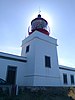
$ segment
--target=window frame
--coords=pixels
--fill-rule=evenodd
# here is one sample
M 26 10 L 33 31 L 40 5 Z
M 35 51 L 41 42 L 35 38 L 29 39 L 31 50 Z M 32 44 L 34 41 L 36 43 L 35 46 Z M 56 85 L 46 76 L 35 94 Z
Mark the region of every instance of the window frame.
M 74 75 L 71 74 L 70 77 L 72 86 L 74 83 Z M 72 79 L 73 79 L 73 80 L 72 81 Z
M 47 68 L 51 68 L 51 57 L 46 55 L 45 56 L 45 67 Z
M 30 52 L 29 51 L 30 45 L 27 45 L 26 48 L 26 53 Z
M 65 72 L 63 75 L 63 83 L 67 85 L 68 83 L 67 74 Z

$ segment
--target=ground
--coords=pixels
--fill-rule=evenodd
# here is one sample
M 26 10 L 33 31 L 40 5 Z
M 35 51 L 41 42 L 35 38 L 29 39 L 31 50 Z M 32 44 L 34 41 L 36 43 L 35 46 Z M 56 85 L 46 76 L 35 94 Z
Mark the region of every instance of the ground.
M 11 96 L 13 95 L 9 96 L 0 97 L 0 100 L 75 100 L 68 96 L 69 91 L 68 93 L 68 90 L 70 88 L 62 87 L 41 87 L 43 88 L 39 87 L 40 88 L 36 87 L 38 88 L 30 88 L 32 89 L 28 88 L 27 88 L 22 89 L 24 88 L 20 89 L 22 88 L 18 89 L 20 90 L 18 95 L 16 96 Z

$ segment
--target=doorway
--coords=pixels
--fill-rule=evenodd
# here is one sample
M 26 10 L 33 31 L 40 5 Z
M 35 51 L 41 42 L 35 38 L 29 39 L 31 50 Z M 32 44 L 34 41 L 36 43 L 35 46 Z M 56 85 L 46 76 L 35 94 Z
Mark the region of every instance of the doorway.
M 17 67 L 12 66 L 14 67 L 10 66 L 8 66 L 7 73 L 7 75 L 6 80 L 7 84 L 15 85 L 16 83 L 16 77 Z

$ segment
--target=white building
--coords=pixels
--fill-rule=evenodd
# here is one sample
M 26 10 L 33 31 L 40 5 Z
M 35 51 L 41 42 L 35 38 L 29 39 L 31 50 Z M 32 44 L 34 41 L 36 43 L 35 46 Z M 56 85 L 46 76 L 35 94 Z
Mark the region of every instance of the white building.
M 39 13 L 38 17 L 31 21 L 31 31 L 27 32 L 29 33 L 29 36 L 22 41 L 22 49 L 21 56 L 18 56 L 10 54 L 0 52 L 0 78 L 4 80 L 9 84 L 11 84 L 21 86 L 69 86 L 74 85 L 75 87 L 75 69 L 70 67 L 64 66 L 58 64 L 57 46 L 57 39 L 54 38 L 49 36 L 50 31 L 48 29 L 48 23 L 45 19 L 41 18 L 41 16 Z

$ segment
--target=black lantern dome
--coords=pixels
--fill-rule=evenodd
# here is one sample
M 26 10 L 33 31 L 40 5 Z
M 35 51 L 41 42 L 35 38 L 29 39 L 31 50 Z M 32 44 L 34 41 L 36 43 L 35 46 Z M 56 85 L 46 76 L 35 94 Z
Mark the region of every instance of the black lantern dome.
M 42 18 L 40 14 L 39 14 L 37 18 L 33 19 L 31 22 L 31 32 L 29 32 L 29 36 L 31 34 L 36 30 L 41 32 L 47 35 L 49 35 L 49 30 L 47 29 L 48 23 L 44 18 Z

